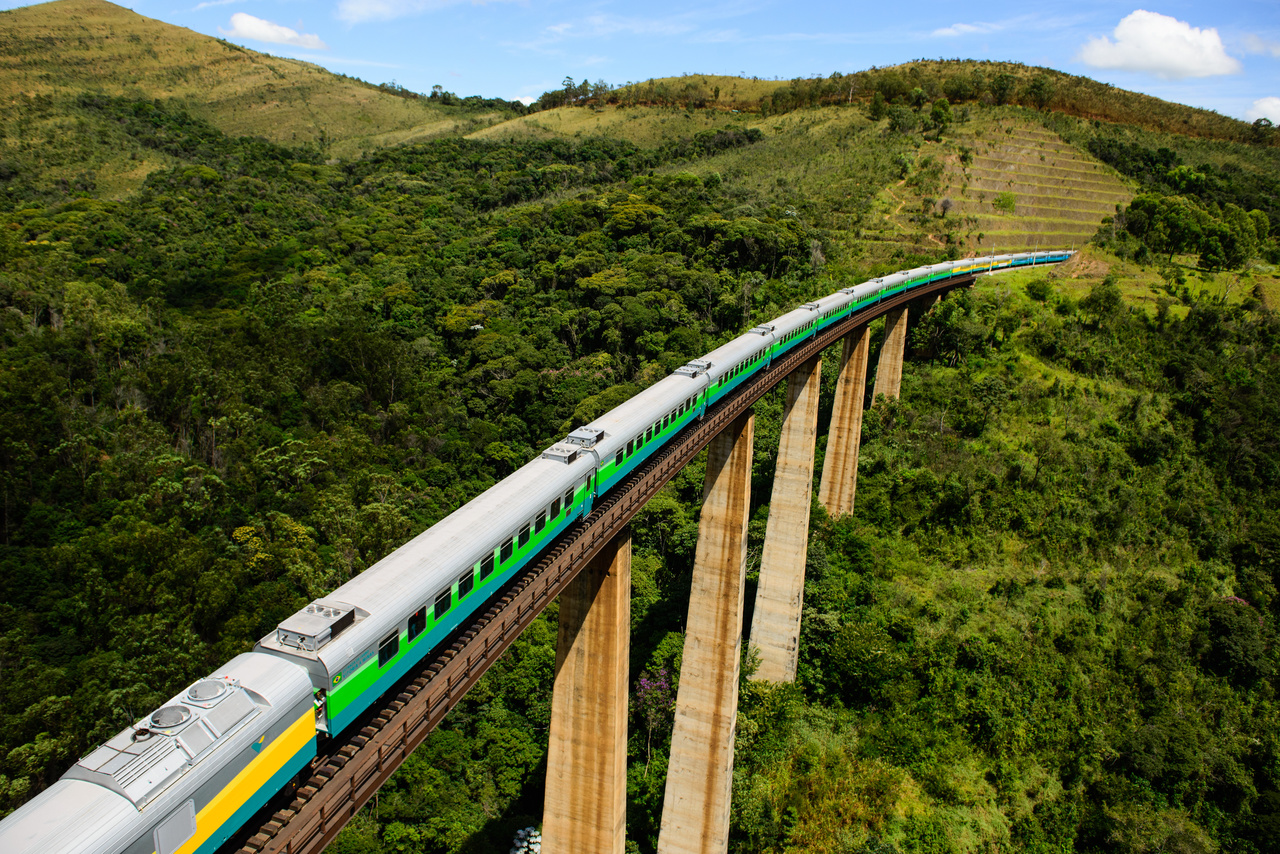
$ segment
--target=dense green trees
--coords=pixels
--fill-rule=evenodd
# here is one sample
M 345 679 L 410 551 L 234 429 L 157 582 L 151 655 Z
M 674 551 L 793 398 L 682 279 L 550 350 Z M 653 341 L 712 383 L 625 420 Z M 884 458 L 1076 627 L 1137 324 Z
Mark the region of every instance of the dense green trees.
M 1144 194 L 1135 198 L 1125 210 L 1123 218 L 1125 230 L 1140 242 L 1140 248 L 1172 258 L 1176 254 L 1189 253 L 1198 255 L 1202 267 L 1209 270 L 1238 269 L 1264 250 L 1272 254 L 1276 248 L 1267 241 L 1270 231 L 1268 218 L 1260 209 L 1249 212 L 1230 202 L 1217 211 L 1205 205 L 1193 196 L 1166 196 L 1155 194 Z
M 141 146 L 164 151 L 184 164 L 152 175 L 141 192 L 121 203 L 83 197 L 47 205 L 10 183 L 0 215 L 0 505 L 4 672 L 20 680 L 0 701 L 0 795 L 7 810 L 53 780 L 79 755 L 209 669 L 243 650 L 301 604 L 369 565 L 564 434 L 730 333 L 750 310 L 745 294 L 763 310 L 796 299 L 822 235 L 765 204 L 742 216 L 717 177 L 650 173 L 658 165 L 758 142 L 759 132 L 726 128 L 652 152 L 610 140 L 489 144 L 454 140 L 388 151 L 346 164 L 323 164 L 318 154 L 232 138 L 161 104 L 92 97 L 81 108 L 103 112 Z M 510 802 L 539 759 L 498 771 L 493 795 L 471 791 L 472 802 Z M 497 745 L 533 736 L 525 713 L 486 720 Z M 529 703 L 546 693 L 539 682 L 518 689 Z M 515 683 L 496 675 L 503 697 Z
M 752 322 L 847 283 L 814 275 L 848 263 L 812 218 L 731 175 L 682 173 L 682 160 L 760 144 L 758 132 L 724 129 L 648 151 L 619 141 L 435 142 L 330 165 L 314 153 L 229 138 L 163 105 L 91 97 L 81 107 L 105 114 L 139 145 L 181 160 L 124 202 L 50 195 L 0 174 L 0 563 L 0 661 L 10 689 L 0 698 L 0 800 L 10 809 L 53 780 L 82 752 L 258 638 L 309 597 L 365 568 L 563 434 Z M 793 687 L 747 684 L 742 692 L 733 819 L 734 851 L 947 851 L 985 848 L 1267 851 L 1280 818 L 1274 709 L 1276 581 L 1280 568 L 1277 324 L 1273 313 L 1188 298 L 1186 317 L 1131 314 L 1109 280 L 1077 304 L 1040 279 L 1022 296 L 999 286 L 955 294 L 915 324 L 903 398 L 868 412 L 856 515 L 834 522 L 817 513 L 808 566 L 800 681 Z M 499 850 L 539 817 L 555 634 L 554 607 L 536 623 L 333 847 L 346 852 Z M 638 851 L 654 850 L 703 472 L 695 460 L 634 521 L 630 835 Z M 1212 231 L 1223 251 L 1249 227 L 1261 246 L 1275 231 L 1246 178 L 1169 162 L 1161 174 L 1180 189 L 1136 198 L 1123 233 L 1162 253 L 1185 229 Z M 757 404 L 760 436 L 775 435 L 783 403 L 776 391 Z M 774 449 L 759 441 L 753 494 L 768 496 Z M 755 555 L 768 513 L 757 505 L 749 529 Z
M 1031 301 L 1002 290 L 955 294 L 915 326 L 913 341 L 930 362 L 907 367 L 902 398 L 867 413 L 856 513 L 842 520 L 817 519 L 808 559 L 799 684 L 786 690 L 752 685 L 744 690 L 734 809 L 735 850 L 961 851 L 997 848 L 1099 851 L 1272 851 L 1275 816 L 1275 738 L 1276 494 L 1280 447 L 1272 428 L 1275 382 L 1280 329 L 1273 314 L 1198 303 L 1184 322 L 1162 323 L 1127 310 L 1114 283 L 1104 281 L 1077 307 L 1039 284 Z

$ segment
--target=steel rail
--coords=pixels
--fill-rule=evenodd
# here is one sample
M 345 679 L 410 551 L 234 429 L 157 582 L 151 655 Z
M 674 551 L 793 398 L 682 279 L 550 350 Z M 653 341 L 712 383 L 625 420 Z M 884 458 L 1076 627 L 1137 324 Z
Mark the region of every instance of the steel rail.
M 588 563 L 677 472 L 690 462 L 715 436 L 788 375 L 859 326 L 921 297 L 972 284 L 979 271 L 913 288 L 857 312 L 802 343 L 727 398 L 709 408 L 702 419 L 690 425 L 653 458 L 600 501 L 590 515 L 562 533 L 539 560 L 494 597 L 486 611 L 460 630 L 426 663 L 385 694 L 365 718 L 366 723 L 312 763 L 312 774 L 305 784 L 276 798 L 274 813 L 258 827 L 243 831 L 220 850 L 242 854 L 319 854 L 509 646 Z

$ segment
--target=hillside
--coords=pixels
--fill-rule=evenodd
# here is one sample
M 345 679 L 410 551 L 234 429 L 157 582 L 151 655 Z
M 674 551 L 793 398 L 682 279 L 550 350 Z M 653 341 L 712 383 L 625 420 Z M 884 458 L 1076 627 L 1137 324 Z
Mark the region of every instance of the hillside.
M 847 78 L 783 82 L 692 76 L 632 84 L 613 102 L 563 106 L 492 124 L 484 112 L 412 101 L 296 63 L 251 53 L 98 3 L 64 2 L 3 14 L 0 131 L 0 611 L 0 815 L 25 802 L 96 745 L 488 487 L 559 438 L 717 345 L 814 297 L 891 271 L 983 249 L 1089 241 L 1070 263 L 989 277 L 912 317 L 902 396 L 866 413 L 856 513 L 841 520 L 813 516 L 796 684 L 742 685 L 730 848 L 733 853 L 972 854 L 990 851 L 1267 854 L 1280 838 L 1280 650 L 1274 629 L 1280 613 L 1280 276 L 1280 149 L 1236 138 L 1238 126 L 1156 104 L 1199 136 L 1091 120 L 1022 102 L 1033 68 L 990 99 L 993 64 L 918 64 L 851 95 Z M 331 846 L 332 854 L 464 854 L 508 850 L 513 832 L 541 816 L 557 615 L 553 604 Z M 655 851 L 703 484 L 696 460 L 635 518 L 633 531 L 628 851 Z M 761 549 L 785 397 L 781 387 L 758 402 L 749 551 Z M 936 102 L 959 79 L 969 86 L 947 114 Z M 837 359 L 824 362 L 824 401 L 832 401 Z M 873 324 L 871 366 L 884 334 Z
M 400 97 L 360 81 L 336 75 L 310 63 L 263 54 L 149 18 L 102 0 L 59 0 L 0 13 L 0 134 L 0 156 L 16 157 L 46 175 L 73 183 L 88 172 L 109 196 L 137 187 L 146 174 L 173 161 L 121 147 L 118 133 L 76 110 L 78 97 L 87 94 L 173 101 L 231 136 L 259 136 L 281 144 L 322 146 L 330 156 L 352 156 L 368 149 L 468 130 L 506 115 L 492 111 L 478 112 L 444 107 L 422 99 Z M 23 144 L 38 140 L 44 151 L 33 152 Z

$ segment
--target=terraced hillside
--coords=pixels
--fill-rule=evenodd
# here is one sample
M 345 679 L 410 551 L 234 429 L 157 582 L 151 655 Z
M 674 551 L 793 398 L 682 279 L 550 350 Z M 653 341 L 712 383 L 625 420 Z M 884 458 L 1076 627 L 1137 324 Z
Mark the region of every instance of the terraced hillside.
M 970 134 L 957 135 L 956 144 L 972 149 L 972 164 L 964 165 L 959 158 L 948 162 L 943 192 L 955 201 L 957 214 L 976 219 L 977 230 L 984 234 L 984 244 L 1000 249 L 1047 245 L 1079 245 L 1091 238 L 1102 218 L 1114 213 L 1117 205 L 1127 204 L 1133 194 L 1117 174 L 1044 129 L 1014 122 L 991 129 L 976 125 Z M 1012 194 L 1012 211 L 1008 211 L 1008 196 L 1003 210 L 998 204 L 1002 194 Z
M 995 111 L 956 125 L 941 141 L 927 141 L 919 148 L 909 174 L 884 192 L 879 200 L 880 220 L 868 236 L 874 240 L 911 245 L 919 249 L 955 244 L 967 251 L 1005 250 L 1080 245 L 1092 238 L 1101 220 L 1132 199 L 1133 192 L 1117 173 L 1047 130 L 1006 111 Z

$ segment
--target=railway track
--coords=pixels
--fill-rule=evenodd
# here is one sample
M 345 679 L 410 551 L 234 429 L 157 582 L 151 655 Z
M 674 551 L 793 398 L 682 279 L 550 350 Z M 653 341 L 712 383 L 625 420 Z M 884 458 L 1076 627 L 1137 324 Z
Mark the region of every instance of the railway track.
M 287 787 L 245 829 L 220 849 L 221 854 L 319 854 L 519 635 L 613 537 L 620 533 L 644 504 L 724 428 L 793 371 L 863 323 L 904 304 L 974 282 L 971 274 L 913 289 L 853 315 L 800 346 L 716 406 L 597 504 L 592 513 L 560 535 L 538 562 L 495 595 L 481 616 L 446 640 L 432 660 L 385 694 L 343 738 L 330 743 L 311 765 L 310 777 L 295 787 Z

